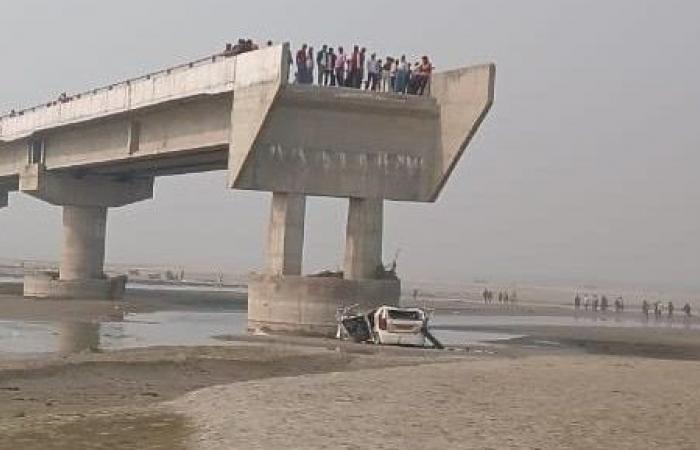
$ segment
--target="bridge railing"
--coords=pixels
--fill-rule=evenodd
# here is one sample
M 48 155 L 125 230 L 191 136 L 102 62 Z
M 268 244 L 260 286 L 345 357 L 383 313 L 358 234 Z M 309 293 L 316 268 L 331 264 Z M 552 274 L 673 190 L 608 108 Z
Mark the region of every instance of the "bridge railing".
M 195 95 L 214 94 L 231 90 L 235 81 L 237 58 L 253 59 L 253 52 L 237 56 L 229 56 L 218 54 L 168 68 L 130 79 L 69 96 L 63 96 L 44 104 L 0 115 L 0 140 L 11 140 L 24 137 L 42 129 L 116 113 L 122 111 L 144 107 L 153 104 Z M 280 53 L 282 46 L 256 50 L 254 59 L 275 61 L 277 58 L 265 58 L 263 53 L 270 52 Z

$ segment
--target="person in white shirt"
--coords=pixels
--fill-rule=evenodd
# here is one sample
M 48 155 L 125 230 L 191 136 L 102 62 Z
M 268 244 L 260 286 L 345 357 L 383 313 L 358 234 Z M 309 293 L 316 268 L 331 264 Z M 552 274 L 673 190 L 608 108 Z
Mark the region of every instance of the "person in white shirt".
M 395 78 L 394 63 L 394 59 L 388 56 L 384 63 L 381 67 L 381 75 L 380 77 L 381 81 L 380 90 L 384 92 L 393 92 L 393 81 L 391 77 L 394 76 Z
M 309 47 L 308 51 L 308 55 L 306 59 L 306 77 L 305 84 L 313 84 L 314 80 L 314 69 L 315 65 L 314 60 L 314 52 L 313 47 Z
M 365 85 L 365 89 L 373 91 L 377 89 L 379 82 L 379 76 L 381 68 L 381 62 L 376 58 L 376 54 L 373 53 L 370 58 L 366 63 L 368 76 Z
M 338 53 L 335 66 L 335 76 L 337 83 L 337 85 L 341 87 L 345 85 L 345 71 L 346 61 L 347 57 L 342 46 L 338 48 Z

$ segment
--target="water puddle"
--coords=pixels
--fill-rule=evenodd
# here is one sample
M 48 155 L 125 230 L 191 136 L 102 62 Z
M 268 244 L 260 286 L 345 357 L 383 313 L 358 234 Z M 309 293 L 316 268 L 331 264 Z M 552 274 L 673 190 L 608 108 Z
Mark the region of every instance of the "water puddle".
M 471 331 L 444 330 L 440 329 L 431 331 L 443 345 L 450 346 L 463 346 L 486 345 L 496 343 L 499 341 L 505 341 L 524 337 L 524 335 L 493 332 Z
M 4 433 L 2 440 L 3 448 L 14 448 L 28 450 L 74 449 L 106 449 L 110 448 L 182 450 L 187 448 L 186 442 L 188 437 L 192 433 L 192 429 L 183 417 L 175 414 L 156 413 L 158 414 L 114 414 L 80 418 L 67 422 L 45 423 L 40 426 L 34 426 Z

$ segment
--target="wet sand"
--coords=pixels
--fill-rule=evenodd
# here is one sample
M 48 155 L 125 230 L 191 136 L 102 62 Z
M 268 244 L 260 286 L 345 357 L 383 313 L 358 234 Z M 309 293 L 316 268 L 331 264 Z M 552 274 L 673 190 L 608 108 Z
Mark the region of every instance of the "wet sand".
M 482 360 L 263 380 L 210 388 L 190 394 L 166 406 L 188 417 L 196 431 L 187 439 L 193 449 L 285 449 L 366 448 L 403 449 L 535 449 L 696 449 L 700 438 L 698 423 L 700 407 L 700 363 L 596 356 L 547 356 L 518 359 Z

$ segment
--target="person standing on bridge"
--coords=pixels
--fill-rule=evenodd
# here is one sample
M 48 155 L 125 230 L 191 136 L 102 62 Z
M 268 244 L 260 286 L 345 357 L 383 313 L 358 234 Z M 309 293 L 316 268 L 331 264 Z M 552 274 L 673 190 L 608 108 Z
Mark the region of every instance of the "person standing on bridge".
M 425 89 L 429 85 L 432 74 L 433 68 L 432 64 L 427 56 L 423 56 L 417 72 L 418 82 L 417 80 L 418 86 L 417 93 L 420 95 L 424 95 Z
M 360 55 L 359 46 L 355 45 L 351 56 L 349 62 L 349 68 L 347 76 L 348 82 L 348 87 L 360 87 L 357 85 L 357 81 L 359 78 L 359 73 Z
M 314 57 L 314 51 L 313 47 L 309 47 L 307 56 L 306 61 L 306 69 L 307 67 L 305 84 L 313 85 L 314 80 L 314 70 L 315 66 Z
M 380 90 L 383 92 L 393 92 L 393 90 L 392 69 L 394 66 L 394 59 L 391 57 L 387 57 L 382 67 L 381 74 L 381 81 Z
M 396 93 L 405 93 L 409 75 L 409 66 L 405 55 L 402 55 L 400 59 L 397 64 L 395 88 Z
M 340 87 L 344 86 L 345 77 L 344 76 L 345 67 L 346 63 L 346 59 L 347 59 L 342 46 L 338 47 L 338 54 L 336 59 L 335 70 L 335 78 L 338 86 Z
M 365 89 L 374 91 L 378 89 L 379 83 L 379 79 L 381 68 L 381 61 L 376 59 L 376 55 L 377 54 L 373 53 L 370 58 L 367 62 L 367 70 L 368 76 L 365 85 Z
M 361 89 L 364 80 L 366 61 L 366 48 L 363 47 L 360 51 L 359 56 L 357 70 L 356 75 L 357 77 L 355 81 L 355 88 Z
M 330 48 L 326 56 L 324 78 L 324 86 L 336 86 L 335 73 L 336 55 L 333 48 Z
M 297 51 L 296 58 L 297 73 L 296 74 L 296 83 L 301 84 L 305 83 L 306 75 L 306 70 L 307 45 L 303 44 L 300 50 Z
M 326 68 L 328 51 L 328 46 L 324 44 L 321 49 L 316 55 L 317 77 L 317 84 L 320 86 L 324 85 L 324 77 L 326 72 Z

